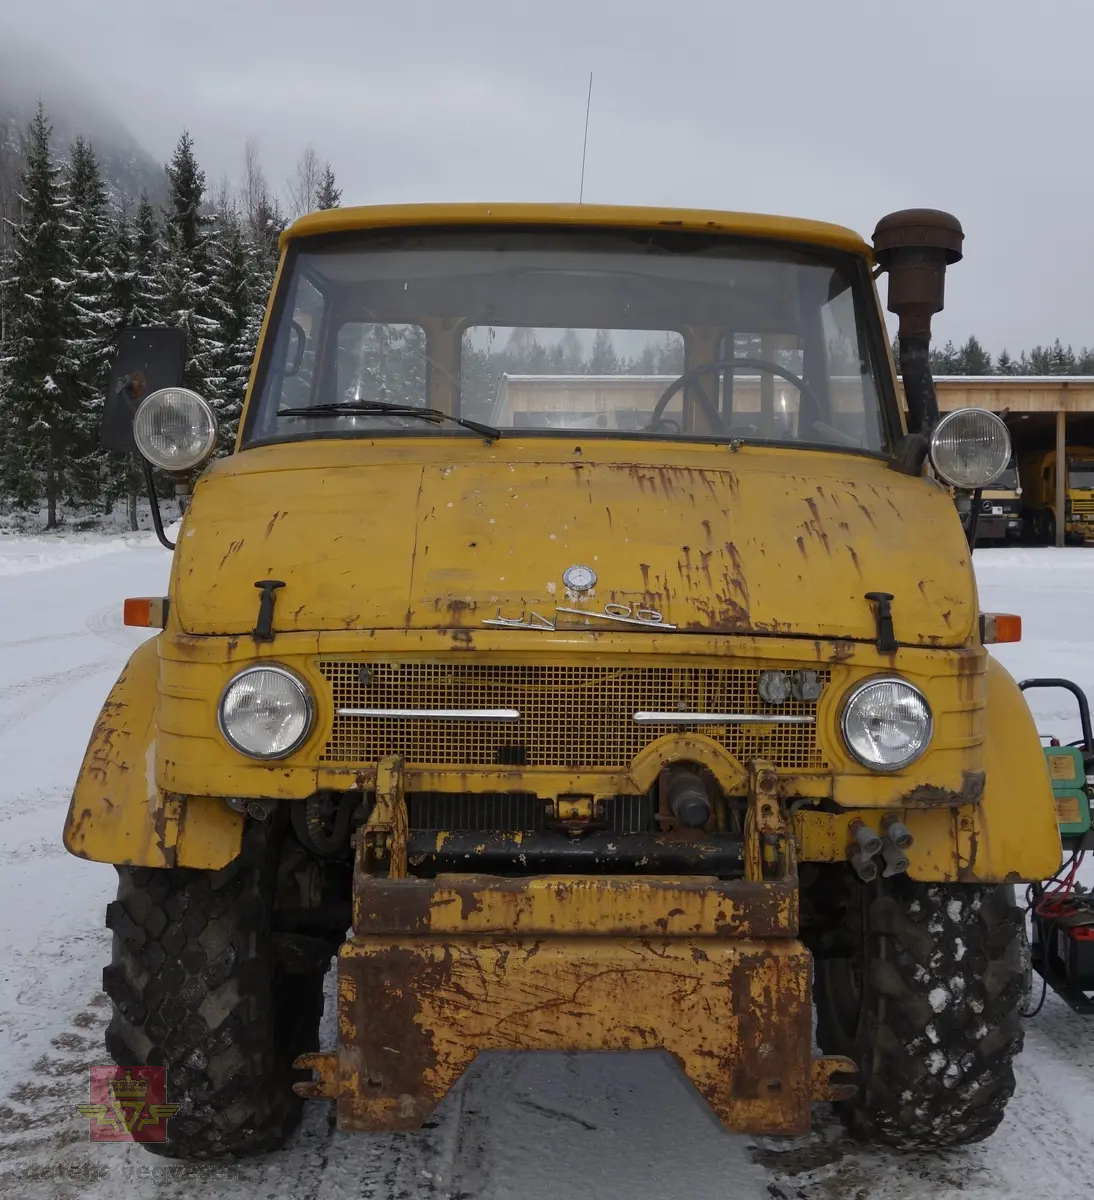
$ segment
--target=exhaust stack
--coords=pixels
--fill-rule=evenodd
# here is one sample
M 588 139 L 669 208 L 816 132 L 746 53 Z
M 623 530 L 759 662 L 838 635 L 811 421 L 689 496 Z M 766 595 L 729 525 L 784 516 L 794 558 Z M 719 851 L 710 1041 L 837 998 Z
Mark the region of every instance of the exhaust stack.
M 889 275 L 887 309 L 899 317 L 899 362 L 908 408 L 910 433 L 928 435 L 938 418 L 938 408 L 929 361 L 932 316 L 944 308 L 945 268 L 961 259 L 964 234 L 959 221 L 949 213 L 930 209 L 908 209 L 889 214 L 878 222 L 873 235 L 875 253 L 879 267 Z

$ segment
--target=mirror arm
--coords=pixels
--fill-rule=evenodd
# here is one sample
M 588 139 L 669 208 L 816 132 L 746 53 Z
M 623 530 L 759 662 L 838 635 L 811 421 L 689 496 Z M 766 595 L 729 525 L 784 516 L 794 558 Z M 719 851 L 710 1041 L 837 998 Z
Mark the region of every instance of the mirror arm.
M 155 530 L 159 542 L 167 549 L 173 551 L 176 545 L 166 537 L 159 507 L 151 464 L 141 456 L 141 462 Z

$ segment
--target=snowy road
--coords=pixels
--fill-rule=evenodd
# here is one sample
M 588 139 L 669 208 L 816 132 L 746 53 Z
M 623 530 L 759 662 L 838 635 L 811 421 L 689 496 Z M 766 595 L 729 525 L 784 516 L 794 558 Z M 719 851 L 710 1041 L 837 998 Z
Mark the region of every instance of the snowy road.
M 68 857 L 59 840 L 69 792 L 99 704 L 141 634 L 120 625 L 122 597 L 163 592 L 169 559 L 149 538 L 16 539 L 0 537 L 0 996 L 0 1196 L 113 1198 L 131 1188 L 148 1197 L 244 1197 L 501 1199 L 686 1197 L 690 1200 L 837 1200 L 1066 1198 L 1086 1189 L 1088 1132 L 1094 1125 L 1094 1027 L 1051 998 L 1029 1025 L 1016 1096 L 1001 1132 L 982 1146 L 944 1156 L 896 1156 L 851 1146 L 823 1113 L 812 1136 L 788 1146 L 726 1135 L 662 1056 L 484 1056 L 447 1100 L 430 1128 L 417 1134 L 381 1136 L 334 1134 L 322 1105 L 313 1105 L 289 1149 L 261 1160 L 210 1168 L 172 1164 L 123 1145 L 90 1144 L 75 1105 L 87 1099 L 87 1066 L 104 1060 L 102 1034 L 108 1009 L 99 985 L 110 942 L 101 920 L 116 881 L 113 869 Z M 984 608 L 1022 613 L 1026 627 L 1023 644 L 999 648 L 999 656 L 1017 676 L 1063 674 L 1094 690 L 1094 628 L 1081 620 L 1094 590 L 1094 550 L 982 551 L 976 553 Z M 1045 693 L 1033 699 L 1043 729 L 1078 736 L 1068 696 Z

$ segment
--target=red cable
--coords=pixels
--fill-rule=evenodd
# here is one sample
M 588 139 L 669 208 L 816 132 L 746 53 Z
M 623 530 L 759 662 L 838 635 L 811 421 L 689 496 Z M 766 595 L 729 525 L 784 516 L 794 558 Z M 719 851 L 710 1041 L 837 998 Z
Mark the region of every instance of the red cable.
M 1036 909 L 1038 916 L 1050 918 L 1059 917 L 1065 911 L 1074 890 L 1075 881 L 1079 868 L 1085 857 L 1086 852 L 1082 851 L 1076 857 L 1066 877 L 1057 883 L 1055 888 L 1045 893 Z

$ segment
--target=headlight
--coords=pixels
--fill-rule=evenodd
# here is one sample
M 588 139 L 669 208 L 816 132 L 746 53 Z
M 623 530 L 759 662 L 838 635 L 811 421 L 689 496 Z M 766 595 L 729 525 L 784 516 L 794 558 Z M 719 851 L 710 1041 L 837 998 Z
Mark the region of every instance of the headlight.
M 1005 423 L 995 414 L 984 409 L 966 408 L 950 412 L 938 424 L 931 435 L 930 450 L 931 460 L 937 473 L 946 484 L 962 489 L 973 489 L 986 486 L 999 476 L 1009 463 L 1011 456 L 1011 440 Z
M 902 679 L 885 677 L 867 680 L 852 691 L 845 701 L 841 721 L 842 733 L 848 749 L 860 763 L 877 770 L 897 770 L 911 763 L 924 752 L 932 736 L 933 722 L 929 706 L 924 696 L 914 687 Z
M 135 443 L 140 454 L 153 465 L 167 471 L 185 471 L 202 464 L 212 453 L 216 445 L 217 421 L 209 404 L 195 392 L 182 388 L 166 388 L 154 392 L 144 399 L 135 413 L 133 429 Z
M 247 668 L 234 677 L 225 690 L 219 704 L 218 721 L 221 732 L 233 747 L 249 757 L 267 759 L 284 757 L 291 753 L 304 741 L 312 726 L 313 708 L 311 696 L 303 682 L 286 669 L 273 665 Z

